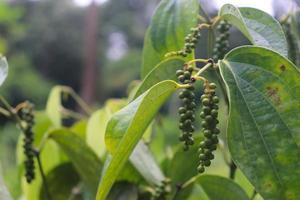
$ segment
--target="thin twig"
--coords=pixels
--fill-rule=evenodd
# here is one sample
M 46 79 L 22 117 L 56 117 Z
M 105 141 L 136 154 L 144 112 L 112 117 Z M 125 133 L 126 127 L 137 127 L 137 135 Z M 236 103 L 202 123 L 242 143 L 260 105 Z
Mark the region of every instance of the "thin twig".
M 35 154 L 38 164 L 39 169 L 42 179 L 42 181 L 44 185 L 46 196 L 48 200 L 52 200 L 49 190 L 49 189 L 46 178 L 43 168 L 42 163 L 40 157 L 40 152 L 36 150 L 35 149 Z

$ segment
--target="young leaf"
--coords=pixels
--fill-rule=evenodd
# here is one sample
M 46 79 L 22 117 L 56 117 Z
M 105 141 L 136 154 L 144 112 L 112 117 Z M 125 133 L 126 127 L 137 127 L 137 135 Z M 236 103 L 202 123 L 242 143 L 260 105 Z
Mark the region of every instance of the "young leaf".
M 143 81 L 137 90 L 135 94 L 133 99 L 137 98 L 139 96 L 144 92 L 154 85 L 161 81 L 166 80 L 176 80 L 176 73 L 175 75 L 176 70 L 182 69 L 185 62 L 184 59 L 177 57 L 173 58 L 170 58 L 165 60 L 161 62 L 150 71 L 144 79 Z
M 150 25 L 148 29 L 145 37 L 143 53 L 143 60 L 141 74 L 143 79 L 160 61 L 164 59 L 165 54 L 171 51 L 176 51 L 182 49 L 184 45 L 184 38 L 189 32 L 191 28 L 197 26 L 197 18 L 199 11 L 199 4 L 197 0 L 162 0 L 158 6 L 155 12 Z
M 197 183 L 201 186 L 209 200 L 221 200 L 225 199 L 236 200 L 250 200 L 245 191 L 237 184 L 231 180 L 230 179 L 219 176 L 209 175 L 202 175 L 204 176 L 200 176 L 197 180 Z
M 287 44 L 284 33 L 279 22 L 275 20 L 272 16 L 260 10 L 253 8 L 237 8 L 230 4 L 226 4 L 219 10 L 219 16 L 235 26 L 250 40 L 250 42 L 256 45 L 266 47 L 276 51 L 286 57 L 288 56 L 288 49 Z
M 62 87 L 60 86 L 57 86 L 53 87 L 49 95 L 46 107 L 46 112 L 48 115 L 54 126 L 57 128 L 61 126 L 61 122 L 62 118 L 61 111 L 62 106 L 61 101 Z
M 178 83 L 168 80 L 156 84 L 124 108 L 113 115 L 108 124 L 105 137 L 105 141 L 108 149 L 112 152 L 112 159 L 104 175 L 103 176 L 99 186 L 96 199 L 99 200 L 104 200 L 112 186 L 139 140 L 140 140 L 144 132 L 163 103 L 167 100 L 169 96 L 175 92 L 178 87 Z
M 8 64 L 6 58 L 1 55 L 0 56 L 0 86 L 2 85 L 8 74 Z
M 85 183 L 92 193 L 96 193 L 97 186 L 99 179 L 102 166 L 101 162 L 95 153 L 89 148 L 81 137 L 72 132 L 67 129 L 58 129 L 49 133 L 49 137 L 55 141 L 67 155 L 71 161 L 81 177 L 84 183 Z
M 229 149 L 233 159 L 237 165 L 255 187 L 258 192 L 266 199 L 280 200 L 285 199 L 300 199 L 300 164 L 299 160 L 300 154 L 299 148 L 300 142 L 300 72 L 292 63 L 278 53 L 266 48 L 249 46 L 246 46 L 235 49 L 227 54 L 224 60 L 220 61 L 220 67 L 222 75 L 228 87 L 230 99 L 230 113 L 227 133 Z

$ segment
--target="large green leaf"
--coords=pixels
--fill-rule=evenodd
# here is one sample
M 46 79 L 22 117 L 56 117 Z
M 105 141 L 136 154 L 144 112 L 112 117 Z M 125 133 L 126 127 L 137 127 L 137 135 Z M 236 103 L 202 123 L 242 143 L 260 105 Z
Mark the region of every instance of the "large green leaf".
M 83 181 L 92 193 L 96 192 L 98 181 L 99 181 L 102 164 L 98 157 L 87 145 L 81 137 L 67 129 L 57 129 L 49 133 L 49 137 L 55 141 L 62 149 L 67 155 L 71 161 L 81 177 Z
M 2 175 L 0 172 L 0 197 L 6 200 L 11 200 L 13 199 L 11 195 L 6 186 L 2 177 Z M 2 171 L 1 167 L 0 165 L 0 170 Z
M 204 176 L 200 176 L 197 180 L 197 183 L 201 186 L 204 192 L 206 197 L 210 200 L 225 200 L 223 199 L 230 200 L 249 200 L 249 198 L 246 193 L 240 186 L 230 179 L 219 176 L 209 175 L 202 175 Z M 201 199 L 203 198 L 198 198 Z
M 163 61 L 158 64 L 150 71 L 144 79 L 140 86 L 138 88 L 134 96 L 134 99 L 141 95 L 144 92 L 154 85 L 161 81 L 166 80 L 176 80 L 176 70 L 181 69 L 182 69 L 185 62 L 182 58 L 174 57 L 176 58 L 170 58 Z
M 230 23 L 237 27 L 253 44 L 260 46 L 266 47 L 278 52 L 284 56 L 288 57 L 288 49 L 287 44 L 284 33 L 278 21 L 268 14 L 260 10 L 253 8 L 237 8 L 230 4 L 226 4 L 219 10 L 219 16 L 225 19 Z
M 103 177 L 99 186 L 96 199 L 99 200 L 104 200 L 112 186 L 139 140 L 140 140 L 144 132 L 163 103 L 168 99 L 170 95 L 174 93 L 178 87 L 178 83 L 168 80 L 156 84 L 124 108 L 119 111 L 120 112 L 115 113 L 108 123 L 105 138 L 105 140 L 107 147 L 112 153 L 112 159 Z
M 227 133 L 229 149 L 233 159 L 237 165 L 255 187 L 258 192 L 266 199 L 280 200 L 289 199 L 300 199 L 300 151 L 299 151 L 300 139 L 300 72 L 291 62 L 279 54 L 266 48 L 258 47 L 245 46 L 236 49 L 228 53 L 224 59 L 220 63 L 221 72 L 229 89 L 230 103 L 230 113 Z
M 6 58 L 1 55 L 0 56 L 0 86 L 2 85 L 8 74 L 8 64 Z
M 143 54 L 143 60 L 141 74 L 143 78 L 161 61 L 163 60 L 165 54 L 171 51 L 176 51 L 181 49 L 184 45 L 184 38 L 189 32 L 191 28 L 197 25 L 197 18 L 199 11 L 199 4 L 197 0 L 162 0 L 158 6 L 155 12 L 151 22 L 150 26 L 147 31 L 145 36 Z
M 80 181 L 80 179 L 72 164 L 70 163 L 65 163 L 56 167 L 47 174 L 46 177 L 48 188 L 48 190 L 50 194 L 52 199 L 59 200 L 64 200 L 69 199 L 72 195 L 72 189 L 76 187 Z M 47 194 L 44 185 L 40 188 L 40 198 L 38 199 L 47 199 Z

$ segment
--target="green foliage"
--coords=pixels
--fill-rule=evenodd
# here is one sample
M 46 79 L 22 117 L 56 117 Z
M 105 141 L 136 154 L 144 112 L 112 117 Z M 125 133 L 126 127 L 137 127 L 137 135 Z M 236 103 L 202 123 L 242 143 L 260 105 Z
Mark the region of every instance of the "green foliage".
M 172 199 L 181 200 L 190 199 L 220 200 L 218 199 L 248 200 L 254 189 L 264 200 L 296 200 L 300 198 L 299 188 L 300 170 L 299 153 L 300 72 L 287 58 L 287 43 L 280 24 L 268 14 L 254 8 L 237 8 L 228 4 L 222 7 L 217 17 L 209 20 L 204 16 L 198 16 L 199 6 L 197 1 L 162 0 L 156 10 L 145 37 L 141 84 L 130 87 L 128 98 L 107 100 L 102 107 L 94 111 L 69 87 L 55 86 L 50 92 L 45 111 L 21 115 L 17 115 L 24 102 L 12 108 L 1 96 L 0 101 L 1 114 L 19 126 L 22 134 L 17 145 L 17 160 L 18 174 L 24 198 L 32 200 L 46 199 L 49 194 L 52 199 L 133 199 L 158 200 Z M 215 39 L 213 34 L 216 30 L 220 33 L 215 45 L 213 58 L 194 58 L 193 51 L 203 29 L 208 29 L 210 42 Z M 236 26 L 254 45 L 239 47 L 227 53 L 230 24 Z M 25 180 L 25 172 L 24 160 L 30 157 L 39 170 L 34 180 L 29 185 Z M 63 103 L 66 95 L 71 96 L 84 112 L 64 108 Z M 0 59 L 0 86 L 6 77 L 8 68 L 5 58 Z M 178 144 L 179 129 L 183 131 L 180 138 L 185 144 L 184 150 Z M 169 98 L 180 89 L 178 93 L 183 104 L 180 108 L 178 98 Z M 291 32 L 297 34 L 297 25 L 295 21 Z M 35 154 L 31 155 L 28 151 L 28 143 Z M 23 151 L 22 140 L 25 140 L 25 156 Z M 56 24 L 61 13 L 54 16 Z M 123 89 L 128 81 L 125 74 Z M 68 116 L 68 127 L 63 121 Z M 178 106 L 180 116 L 175 115 Z M 179 127 L 175 124 L 179 119 Z
M 300 153 L 297 146 L 299 145 L 299 116 L 299 105 L 300 94 L 296 88 L 300 88 L 299 81 L 300 73 L 292 63 L 279 54 L 265 48 L 248 46 L 239 48 L 232 51 L 220 62 L 222 74 L 230 93 L 230 112 L 228 128 L 228 140 L 230 152 L 236 164 L 245 174 L 255 187 L 258 192 L 266 199 L 295 199 L 299 198 L 299 181 L 300 174 L 298 170 L 300 166 L 299 159 Z
M 250 41 L 252 43 L 256 45 L 261 46 L 267 47 L 276 51 L 287 57 L 288 53 L 287 44 L 284 33 L 278 21 L 277 21 L 272 17 L 266 13 L 260 10 L 253 8 L 237 8 L 229 4 L 226 4 L 220 9 L 219 14 L 220 17 L 227 20 L 231 24 L 237 27 Z
M 172 1 L 164 0 L 160 2 L 154 14 L 153 18 L 145 36 L 143 54 L 143 61 L 141 71 L 141 75 L 143 79 L 157 64 L 163 60 L 166 53 L 180 49 L 184 46 L 185 41 L 184 38 L 189 32 L 192 27 L 196 26 L 197 22 L 197 17 L 199 10 L 199 6 L 197 0 L 186 0 L 182 1 L 176 0 Z

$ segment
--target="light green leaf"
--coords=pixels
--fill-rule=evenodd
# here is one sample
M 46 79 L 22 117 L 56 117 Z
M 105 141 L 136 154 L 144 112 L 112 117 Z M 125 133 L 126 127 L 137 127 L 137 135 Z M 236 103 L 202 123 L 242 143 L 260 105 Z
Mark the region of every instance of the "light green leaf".
M 227 132 L 229 149 L 233 159 L 237 165 L 254 186 L 264 199 L 281 200 L 293 200 L 300 199 L 300 153 L 299 149 L 300 141 L 300 72 L 291 62 L 279 54 L 271 50 L 260 47 L 246 46 L 235 49 L 227 54 L 224 60 L 220 61 L 220 69 L 229 91 L 230 101 L 230 113 Z
M 1 55 L 0 56 L 0 86 L 2 85 L 8 74 L 8 64 L 6 58 Z
M 139 96 L 144 92 L 154 85 L 161 81 L 166 80 L 176 80 L 176 70 L 182 69 L 185 62 L 182 58 L 176 57 L 174 58 L 170 58 L 163 61 L 158 64 L 150 71 L 144 79 L 140 86 L 138 88 L 135 94 L 133 99 L 137 98 Z
M 65 163 L 56 167 L 47 174 L 46 177 L 48 188 L 48 190 L 50 194 L 52 199 L 59 200 L 64 200 L 69 199 L 72 195 L 72 189 L 76 187 L 80 181 L 79 175 L 78 175 L 73 166 L 71 163 Z M 40 198 L 38 199 L 47 199 L 46 192 L 44 185 L 40 188 Z
M 135 148 L 130 157 L 130 161 L 134 166 L 140 173 L 149 183 L 157 184 L 161 183 L 159 182 L 165 178 L 165 177 L 157 164 L 148 148 L 145 144 L 144 142 L 140 141 Z
M 144 132 L 163 103 L 168 99 L 170 95 L 174 93 L 178 87 L 178 83 L 168 80 L 156 84 L 120 111 L 114 114 L 108 123 L 105 138 L 106 145 L 109 151 L 111 151 L 113 156 L 111 161 L 103 177 L 99 186 L 96 199 L 99 200 L 104 200 L 112 186 L 139 140 L 140 140 Z
M 0 172 L 0 197 L 6 200 L 11 200 L 13 199 L 11 195 L 6 186 L 2 177 L 2 172 Z M 1 166 L 0 167 L 0 171 L 2 171 Z
M 96 192 L 98 181 L 99 181 L 102 164 L 96 154 L 89 148 L 81 137 L 72 132 L 67 129 L 58 129 L 49 133 L 49 138 L 53 139 L 61 148 L 67 155 L 71 161 L 81 177 L 83 181 L 92 193 Z
M 94 151 L 98 156 L 99 158 L 103 156 L 104 155 L 106 150 L 105 145 L 104 137 L 107 124 L 108 121 L 110 117 L 110 115 L 107 110 L 107 109 L 104 108 L 93 113 L 88 122 L 87 129 L 87 134 L 86 141 L 89 147 L 94 150 Z
M 48 115 L 54 126 L 54 127 L 58 128 L 61 126 L 62 118 L 61 110 L 62 108 L 61 97 L 63 90 L 61 86 L 57 86 L 53 87 L 49 95 L 46 107 L 46 112 Z
M 230 23 L 237 27 L 250 41 L 252 43 L 256 45 L 266 47 L 278 52 L 284 56 L 288 57 L 288 49 L 287 44 L 284 33 L 278 21 L 268 14 L 260 10 L 253 8 L 237 8 L 230 4 L 226 4 L 219 10 L 219 16 L 226 20 Z
M 144 43 L 143 56 L 143 60 L 141 74 L 143 79 L 159 62 L 161 62 L 164 58 L 165 54 L 171 51 L 176 51 L 182 49 L 184 45 L 184 38 L 189 32 L 191 28 L 197 26 L 197 18 L 199 11 L 199 4 L 197 0 L 162 0 L 158 6 L 155 12 L 150 25 L 146 33 Z M 193 57 L 192 55 L 187 59 L 191 59 Z
M 237 184 L 231 180 L 230 179 L 219 176 L 209 175 L 202 175 L 204 176 L 200 176 L 197 180 L 197 183 L 201 186 L 204 192 L 206 197 L 211 200 L 225 200 L 223 199 L 230 200 L 250 200 L 245 191 Z M 199 199 L 203 199 L 201 198 L 199 197 Z

